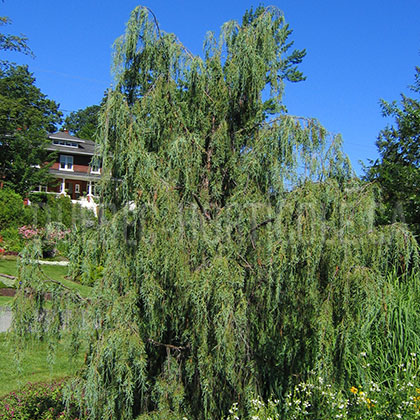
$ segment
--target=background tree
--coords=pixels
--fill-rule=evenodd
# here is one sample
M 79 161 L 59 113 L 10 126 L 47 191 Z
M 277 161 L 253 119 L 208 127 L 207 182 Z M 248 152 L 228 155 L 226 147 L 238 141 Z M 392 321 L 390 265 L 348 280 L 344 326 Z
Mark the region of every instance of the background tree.
M 382 187 L 385 204 L 385 208 L 381 214 L 382 222 L 402 221 L 408 223 L 416 234 L 420 235 L 420 102 L 419 98 L 411 98 L 403 94 L 400 105 L 395 101 L 391 103 L 381 101 L 383 115 L 387 117 L 393 117 L 395 121 L 393 125 L 385 127 L 380 133 L 376 143 L 381 158 L 373 162 L 367 173 L 367 180 L 377 180 Z M 415 83 L 410 88 L 414 94 L 420 94 L 420 68 L 416 66 Z
M 109 92 L 100 117 L 100 151 L 103 162 L 101 197 L 104 212 L 99 230 L 79 232 L 74 236 L 70 272 L 93 281 L 93 293 L 88 301 L 43 278 L 29 250 L 23 254 L 20 276 L 21 286 L 16 298 L 13 329 L 23 337 L 61 338 L 64 325 L 74 351 L 85 339 L 88 348 L 83 369 L 67 391 L 93 419 L 222 418 L 235 401 L 243 411 L 257 395 L 284 399 L 297 383 L 312 375 L 349 389 L 353 383 L 371 383 L 360 367 L 360 351 L 388 365 L 375 364 L 372 369 L 381 384 L 396 382 L 393 368 L 402 362 L 392 349 L 398 336 L 393 329 L 405 314 L 389 303 L 396 295 L 388 293 L 390 269 L 400 274 L 397 284 L 407 284 L 406 271 L 419 269 L 417 243 L 402 225 L 375 227 L 375 188 L 355 179 L 340 149 L 340 138 L 330 136 L 316 120 L 287 115 L 281 99 L 285 82 L 304 79 L 297 67 L 305 52 L 291 49 L 290 30 L 278 8 L 259 8 L 246 14 L 241 22 L 231 21 L 223 24 L 220 35 L 208 33 L 202 58 L 194 56 L 171 34 L 163 32 L 147 8 L 137 7 L 132 13 L 124 35 L 115 43 L 115 89 Z M 410 330 L 402 332 L 401 355 L 417 351 L 418 336 Z M 47 289 L 53 296 L 46 321 L 43 295 Z M 316 417 L 321 403 L 310 408 Z M 386 308 L 393 308 L 392 319 Z
M 61 114 L 58 109 L 58 104 L 46 97 L 35 85 L 35 79 L 26 66 L 18 66 L 10 65 L 0 70 L 0 177 L 3 183 L 21 194 L 25 194 L 35 186 L 46 182 L 48 171 L 44 164 L 48 159 L 48 154 L 44 147 L 48 142 L 47 135 L 55 130 L 56 124 L 61 122 Z
M 92 105 L 74 112 L 72 112 L 65 118 L 64 123 L 65 128 L 69 130 L 70 133 L 80 138 L 84 139 L 95 140 L 95 136 L 98 129 L 98 118 L 100 110 L 100 105 Z
M 0 50 L 5 51 L 10 51 L 19 52 L 28 55 L 33 56 L 33 54 L 27 43 L 28 38 L 23 35 L 19 35 L 21 36 L 0 33 Z M 12 23 L 9 17 L 0 16 L 0 26 L 6 25 Z M 9 62 L 6 60 L 0 60 L 0 67 L 5 67 L 9 65 Z

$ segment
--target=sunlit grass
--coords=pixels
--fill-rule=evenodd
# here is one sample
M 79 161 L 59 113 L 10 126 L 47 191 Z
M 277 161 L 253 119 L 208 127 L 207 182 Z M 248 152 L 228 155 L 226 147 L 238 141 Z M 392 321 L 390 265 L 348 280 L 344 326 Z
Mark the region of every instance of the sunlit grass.
M 88 297 L 92 288 L 69 280 L 66 277 L 68 273 L 68 269 L 66 266 L 54 265 L 42 265 L 41 268 L 44 273 L 48 277 L 61 283 L 65 286 L 73 290 L 77 291 L 80 295 L 84 297 Z M 4 259 L 0 261 L 0 273 L 13 276 L 18 276 L 17 267 L 18 259 Z M 7 279 L 2 277 L 1 279 L 3 283 L 12 282 Z
M 47 344 L 44 342 L 36 341 L 32 342 L 21 351 L 15 348 L 10 336 L 4 333 L 0 333 L 0 396 L 20 388 L 28 382 L 45 382 L 73 375 L 77 369 L 81 366 L 82 360 L 82 355 L 71 361 L 63 344 L 59 344 L 54 354 L 53 362 L 47 358 L 48 354 Z M 82 297 L 87 297 L 90 293 L 91 288 L 71 281 L 65 278 L 68 270 L 66 266 L 46 265 L 42 265 L 41 269 L 48 278 L 58 281 L 67 287 L 78 292 Z M 17 267 L 18 259 L 2 259 L 0 262 L 0 273 L 12 276 L 17 276 L 18 272 Z M 12 306 L 13 297 L 0 296 L 0 307 Z M 1 281 L 7 286 L 13 286 L 14 280 L 3 277 L 0 277 Z M 18 363 L 17 356 L 22 356 Z M 50 303 L 47 302 L 47 309 Z
M 10 307 L 12 303 L 13 297 L 4 296 L 0 296 L 0 307 L 4 307 L 8 306 Z
M 44 382 L 73 375 L 82 363 L 82 352 L 76 359 L 70 360 L 68 353 L 63 344 L 59 344 L 54 357 L 53 362 L 47 359 L 48 352 L 46 343 L 37 341 L 31 342 L 21 354 L 21 360 L 17 363 L 16 358 L 18 350 L 14 347 L 13 341 L 6 333 L 0 333 L 0 396 L 21 388 L 25 383 Z

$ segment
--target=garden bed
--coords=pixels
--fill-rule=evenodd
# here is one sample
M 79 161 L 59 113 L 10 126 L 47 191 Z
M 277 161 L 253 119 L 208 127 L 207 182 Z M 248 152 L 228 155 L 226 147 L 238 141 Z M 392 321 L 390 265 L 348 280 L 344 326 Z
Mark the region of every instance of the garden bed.
M 0 288 L 0 296 L 13 297 L 14 297 L 16 293 L 16 289 L 7 287 L 8 288 Z

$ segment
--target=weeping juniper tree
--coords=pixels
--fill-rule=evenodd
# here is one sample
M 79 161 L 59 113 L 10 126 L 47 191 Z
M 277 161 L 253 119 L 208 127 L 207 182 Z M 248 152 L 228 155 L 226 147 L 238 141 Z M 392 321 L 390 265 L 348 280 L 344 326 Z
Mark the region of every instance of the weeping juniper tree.
M 15 329 L 22 337 L 30 331 L 46 338 L 60 337 L 66 323 L 66 336 L 74 348 L 86 340 L 88 348 L 83 369 L 71 385 L 71 392 L 93 419 L 120 419 L 185 416 L 206 419 L 220 418 L 236 400 L 245 409 L 254 395 L 281 397 L 311 369 L 337 384 L 346 384 L 357 377 L 357 353 L 369 342 L 370 326 L 382 312 L 384 283 L 391 268 L 401 274 L 418 266 L 416 243 L 402 225 L 375 228 L 375 192 L 372 186 L 356 180 L 340 150 L 340 139 L 330 136 L 316 120 L 289 116 L 282 103 L 283 84 L 304 79 L 297 68 L 305 51 L 290 51 L 290 30 L 277 8 L 260 8 L 245 14 L 241 23 L 230 21 L 222 26 L 219 37 L 210 32 L 205 41 L 203 58 L 192 55 L 173 34 L 163 33 L 148 9 L 140 7 L 132 12 L 125 34 L 115 43 L 115 88 L 109 92 L 100 119 L 103 168 L 101 225 L 97 231 L 76 232 L 71 263 L 72 275 L 93 282 L 93 295 L 87 300 L 49 281 L 30 263 L 21 265 L 22 289 L 16 300 Z M 52 294 L 52 308 L 46 318 L 43 298 L 46 287 Z

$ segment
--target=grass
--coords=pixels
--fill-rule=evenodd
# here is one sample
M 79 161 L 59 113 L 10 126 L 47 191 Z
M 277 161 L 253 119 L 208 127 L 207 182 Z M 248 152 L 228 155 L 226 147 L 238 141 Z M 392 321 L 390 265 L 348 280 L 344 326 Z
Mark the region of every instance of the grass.
M 8 275 L 16 276 L 17 274 L 17 269 L 16 265 L 17 263 L 17 259 L 0 259 L 0 273 Z M 1 279 L 5 284 L 7 280 L 5 278 L 1 278 Z
M 22 354 L 22 359 L 18 364 L 16 360 L 16 350 L 6 334 L 0 332 L 0 396 L 20 388 L 25 384 L 29 382 L 40 382 L 67 377 L 72 375 L 82 362 L 81 355 L 75 360 L 70 360 L 63 344 L 59 344 L 55 353 L 54 364 L 47 360 L 48 352 L 46 343 L 37 341 L 30 343 Z M 88 297 L 92 288 L 71 281 L 65 278 L 67 274 L 67 267 L 63 266 L 49 265 L 42 265 L 41 268 L 45 275 L 76 291 L 84 297 Z M 16 277 L 18 273 L 17 268 L 18 259 L 9 259 L 0 259 L 0 273 Z M 11 306 L 12 297 L 8 297 L 0 296 L 0 306 Z M 1 277 L 1 281 L 8 286 L 13 286 L 14 280 Z
M 13 299 L 13 297 L 1 296 L 0 297 L 0 308 L 2 307 L 6 307 L 6 306 L 10 307 Z
M 69 280 L 65 278 L 68 270 L 66 266 L 52 265 L 42 265 L 41 268 L 44 273 L 50 278 L 60 282 L 65 286 L 71 289 L 76 291 L 83 297 L 88 297 L 92 288 Z M 0 259 L 0 273 L 9 275 L 13 276 L 17 276 L 17 259 Z M 6 284 L 9 282 L 11 287 L 12 283 L 14 283 L 7 279 L 2 277 L 1 281 Z
M 29 382 L 47 382 L 56 379 L 72 376 L 82 363 L 82 353 L 76 359 L 70 360 L 63 344 L 59 344 L 55 354 L 54 363 L 47 359 L 48 352 L 46 343 L 37 341 L 29 344 L 27 349 L 22 352 L 22 360 L 18 363 L 15 358 L 16 350 L 8 339 L 8 335 L 0 332 L 0 396 L 4 395 L 20 388 L 25 384 Z

